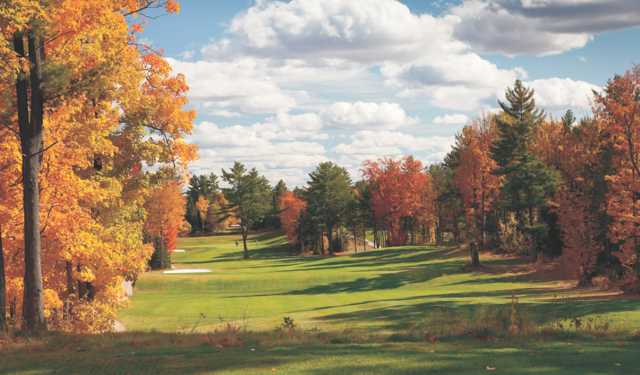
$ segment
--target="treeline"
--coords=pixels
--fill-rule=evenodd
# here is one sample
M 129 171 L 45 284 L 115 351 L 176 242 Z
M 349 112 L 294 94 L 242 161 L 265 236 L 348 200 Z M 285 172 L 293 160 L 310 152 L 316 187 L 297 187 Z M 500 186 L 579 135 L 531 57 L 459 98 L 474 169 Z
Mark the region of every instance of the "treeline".
M 11 0 L 2 2 L 0 14 L 0 147 L 0 335 L 10 327 L 36 334 L 49 329 L 71 330 L 85 333 L 111 330 L 117 309 L 124 305 L 123 281 L 133 282 L 147 267 L 151 256 L 154 264 L 165 262 L 156 250 L 173 246 L 184 216 L 182 182 L 189 161 L 195 158 L 195 147 L 186 143 L 184 137 L 191 132 L 194 113 L 185 109 L 187 86 L 182 76 L 172 74 L 169 64 L 157 53 L 136 39 L 143 25 L 134 23 L 155 14 L 179 11 L 176 1 L 132 0 L 54 0 L 50 1 Z
M 244 232 L 276 212 L 275 201 L 280 222 L 294 251 L 323 254 L 350 249 L 428 243 L 459 243 L 468 246 L 471 266 L 481 266 L 480 250 L 521 255 L 537 261 L 559 260 L 566 272 L 579 280 L 580 285 L 590 285 L 594 277 L 602 276 L 630 291 L 637 290 L 640 271 L 638 234 L 640 221 L 637 213 L 640 194 L 640 68 L 635 67 L 623 75 L 612 78 L 601 93 L 594 93 L 593 114 L 578 120 L 569 109 L 560 119 L 551 118 L 536 106 L 534 92 L 519 81 L 506 91 L 506 100 L 499 102 L 500 112 L 475 119 L 456 136 L 455 145 L 442 163 L 425 167 L 412 157 L 364 162 L 361 180 L 353 183 L 346 170 L 330 162 L 322 163 L 311 173 L 307 184 L 292 191 L 270 189 L 265 179 L 262 193 L 248 193 L 242 197 L 234 194 L 234 214 L 244 199 L 267 202 L 269 207 L 248 212 L 261 213 L 250 221 L 239 218 Z M 190 208 L 192 225 L 205 216 Z M 190 206 L 195 207 L 200 198 L 190 194 Z M 243 191 L 239 184 L 228 191 Z M 234 169 L 245 170 L 239 163 Z M 254 179 L 260 178 L 253 169 Z

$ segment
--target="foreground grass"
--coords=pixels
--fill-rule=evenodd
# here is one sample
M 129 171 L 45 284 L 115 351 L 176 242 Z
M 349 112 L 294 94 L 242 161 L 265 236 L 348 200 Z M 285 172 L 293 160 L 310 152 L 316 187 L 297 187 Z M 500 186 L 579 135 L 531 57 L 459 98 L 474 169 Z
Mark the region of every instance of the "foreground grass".
M 483 341 L 467 339 L 434 344 L 409 342 L 382 342 L 341 344 L 321 343 L 305 343 L 294 345 L 264 345 L 248 342 L 241 347 L 223 348 L 210 344 L 206 336 L 197 334 L 126 333 L 101 336 L 55 336 L 43 341 L 20 345 L 16 344 L 0 353 L 0 374 L 210 374 L 214 373 L 237 374 L 271 374 L 275 373 L 294 374 L 477 374 L 491 372 L 506 374 L 559 374 L 563 375 L 632 374 L 640 367 L 640 342 L 625 342 L 605 340 L 573 340 Z
M 477 273 L 465 269 L 466 255 L 452 248 L 402 247 L 329 258 L 289 256 L 283 238 L 271 232 L 251 237 L 252 260 L 244 261 L 235 235 L 181 239 L 179 246 L 187 252 L 174 254 L 176 268 L 206 268 L 213 272 L 206 274 L 167 275 L 150 271 L 139 280 L 130 306 L 119 317 L 130 332 L 95 336 L 54 335 L 41 340 L 0 341 L 0 374 L 274 374 L 477 374 L 491 372 L 509 374 L 632 374 L 640 367 L 640 342 L 636 333 L 640 325 L 640 304 L 638 300 L 594 290 L 575 290 L 570 283 L 528 273 L 521 261 L 495 257 L 484 259 L 485 267 Z M 296 329 L 280 329 L 284 317 L 292 318 Z M 507 330 L 515 321 L 522 332 L 512 337 Z
M 482 319 L 504 319 L 509 312 L 513 295 L 517 296 L 519 313 L 529 324 L 537 326 L 589 327 L 612 332 L 628 333 L 640 329 L 640 303 L 637 299 L 606 296 L 603 292 L 573 289 L 570 283 L 554 280 L 537 281 L 529 275 L 514 271 L 520 264 L 515 260 L 495 258 L 486 261 L 487 268 L 481 272 L 465 271 L 466 255 L 450 248 L 424 247 L 404 247 L 371 251 L 354 255 L 334 257 L 309 257 L 289 256 L 283 237 L 272 233 L 254 235 L 250 241 L 252 260 L 242 260 L 239 236 L 233 235 L 181 239 L 178 246 L 187 252 L 173 254 L 176 268 L 206 268 L 212 270 L 210 274 L 165 275 L 160 272 L 148 272 L 138 282 L 130 307 L 121 313 L 120 319 L 129 330 L 143 331 L 182 332 L 211 331 L 230 321 L 252 331 L 269 331 L 281 324 L 285 316 L 293 318 L 299 328 L 338 332 L 357 329 L 380 333 L 404 333 L 417 327 L 430 326 L 441 329 L 434 334 L 445 335 L 460 322 Z

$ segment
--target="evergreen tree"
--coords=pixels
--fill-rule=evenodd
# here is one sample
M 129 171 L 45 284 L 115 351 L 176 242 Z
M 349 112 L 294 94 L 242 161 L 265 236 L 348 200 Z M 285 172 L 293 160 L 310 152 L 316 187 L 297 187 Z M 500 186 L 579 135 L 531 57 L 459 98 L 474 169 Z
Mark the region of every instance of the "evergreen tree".
M 325 227 L 327 231 L 329 242 L 329 250 L 330 254 L 334 254 L 333 234 L 333 230 L 343 222 L 346 212 L 353 197 L 351 189 L 351 180 L 347 171 L 343 168 L 331 162 L 323 162 L 310 175 L 310 180 L 307 187 L 305 195 L 308 206 L 308 210 L 311 216 Z
M 503 112 L 497 117 L 497 138 L 491 150 L 492 157 L 498 165 L 496 173 L 506 177 L 501 192 L 501 205 L 506 211 L 515 213 L 518 225 L 517 230 L 527 233 L 536 252 L 546 240 L 548 229 L 545 224 L 539 222 L 537 212 L 546 205 L 546 200 L 554 194 L 559 178 L 556 172 L 534 156 L 530 150 L 533 132 L 545 117 L 544 112 L 536 107 L 533 90 L 525 87 L 520 80 L 516 80 L 514 87 L 506 90 L 506 102 L 498 101 Z
M 279 180 L 272 190 L 272 208 L 271 212 L 264 222 L 265 226 L 270 227 L 277 228 L 281 228 L 281 224 L 279 214 L 279 203 L 282 196 L 287 192 L 288 192 L 288 188 L 286 184 L 283 180 Z
M 230 187 L 224 190 L 225 195 L 230 204 L 230 208 L 235 211 L 236 216 L 240 221 L 241 234 L 243 242 L 244 258 L 248 260 L 249 256 L 247 242 L 249 230 L 253 229 L 256 224 L 263 220 L 270 211 L 272 206 L 271 195 L 272 191 L 268 181 L 264 176 L 259 175 L 255 168 L 248 171 L 244 165 L 236 161 L 230 171 L 221 170 L 224 181 L 228 183 Z
M 207 223 L 203 222 L 202 218 L 196 206 L 199 198 L 202 197 L 206 199 L 210 202 L 214 201 L 219 190 L 219 186 L 218 177 L 212 173 L 208 175 L 195 175 L 191 177 L 187 191 L 186 218 L 192 228 L 192 232 L 196 232 L 198 229 L 208 227 Z

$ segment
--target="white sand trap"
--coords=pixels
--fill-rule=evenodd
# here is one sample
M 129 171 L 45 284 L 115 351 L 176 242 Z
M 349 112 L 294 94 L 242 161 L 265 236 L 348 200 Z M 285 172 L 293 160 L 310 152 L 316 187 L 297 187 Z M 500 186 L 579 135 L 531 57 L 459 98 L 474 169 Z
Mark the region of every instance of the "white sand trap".
M 186 250 L 182 249 L 176 249 L 172 251 L 175 253 L 186 253 Z
M 163 271 L 163 274 L 183 274 L 202 273 L 209 273 L 212 271 L 208 269 L 175 269 L 173 270 Z

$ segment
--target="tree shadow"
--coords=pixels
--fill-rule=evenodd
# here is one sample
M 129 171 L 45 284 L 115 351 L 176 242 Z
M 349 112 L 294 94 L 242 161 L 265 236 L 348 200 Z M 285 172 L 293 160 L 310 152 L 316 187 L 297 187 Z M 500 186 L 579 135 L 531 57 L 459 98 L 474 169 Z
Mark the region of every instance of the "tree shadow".
M 269 340 L 253 342 L 249 337 L 237 347 L 218 346 L 212 343 L 208 335 L 131 332 L 128 333 L 99 335 L 60 335 L 40 341 L 3 349 L 0 373 L 13 374 L 41 373 L 78 374 L 189 374 L 238 372 L 243 373 L 281 373 L 296 372 L 321 375 L 346 374 L 436 374 L 451 373 L 468 375 L 486 372 L 487 366 L 495 366 L 500 373 L 515 374 L 574 374 L 589 373 L 628 374 L 640 365 L 640 342 L 629 342 L 622 346 L 605 339 L 580 341 L 572 345 L 560 341 L 546 342 L 493 342 L 465 339 L 438 344 L 373 342 L 341 344 L 311 342 L 307 344 L 286 343 L 278 345 L 269 345 Z

